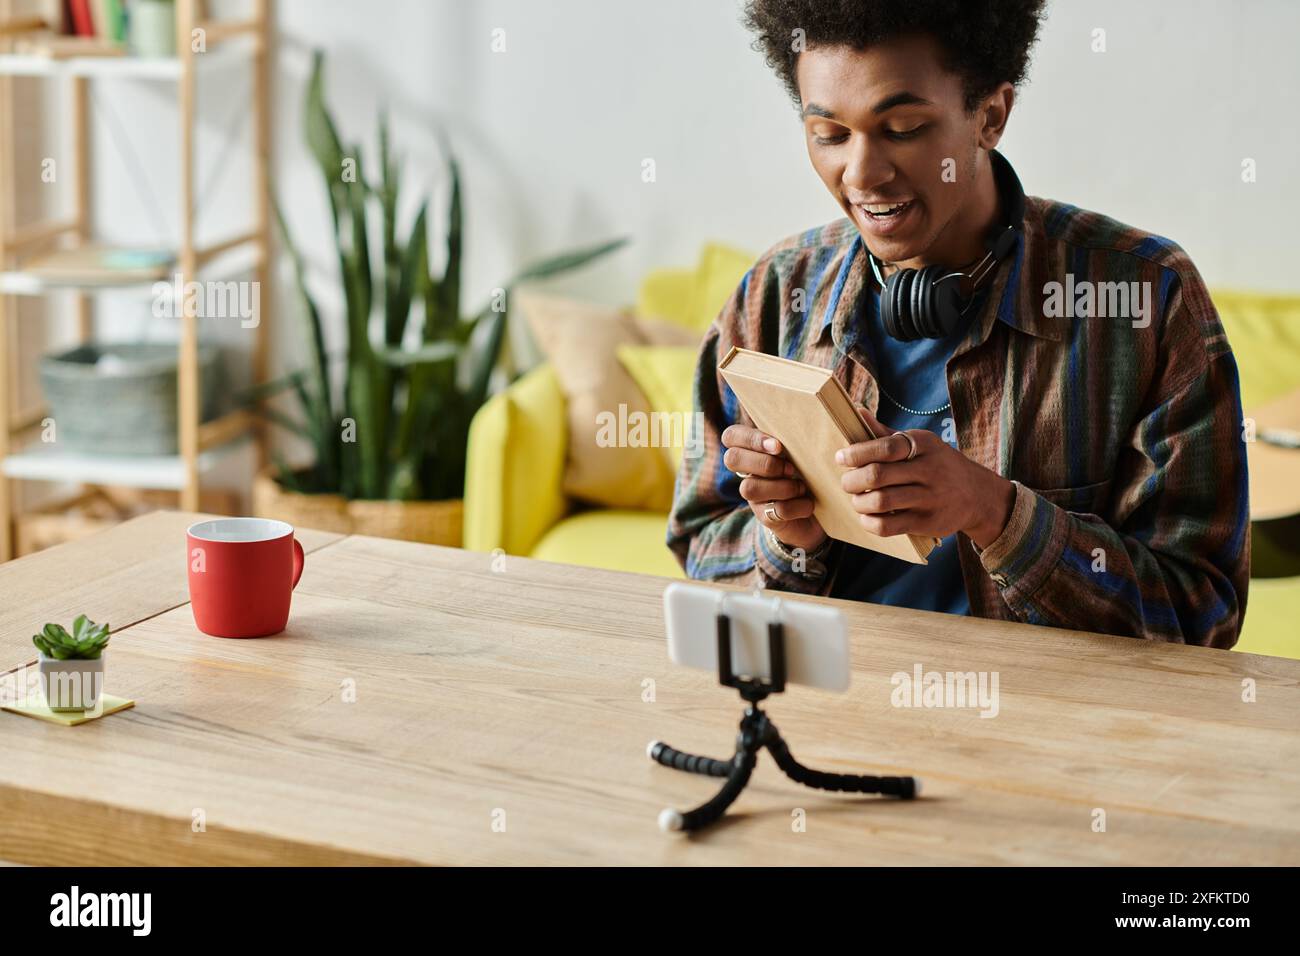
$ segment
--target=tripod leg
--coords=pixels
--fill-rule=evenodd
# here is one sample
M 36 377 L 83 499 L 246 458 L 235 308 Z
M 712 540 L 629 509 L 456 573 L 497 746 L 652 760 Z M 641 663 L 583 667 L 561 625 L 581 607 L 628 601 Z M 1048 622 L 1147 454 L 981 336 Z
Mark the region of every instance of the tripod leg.
M 788 747 L 774 726 L 768 723 L 764 743 L 783 772 L 793 780 L 810 787 L 832 791 L 863 793 L 877 793 L 907 799 L 914 798 L 920 791 L 920 784 L 912 777 L 881 777 L 862 775 L 827 773 L 811 769 L 799 763 L 791 754 Z
M 647 755 L 653 760 L 667 767 L 688 772 L 717 777 L 728 777 L 734 768 L 732 762 L 681 752 L 661 741 L 653 741 L 647 748 Z
M 684 813 L 671 809 L 666 809 L 660 814 L 659 823 L 661 829 L 690 831 L 703 828 L 719 819 L 736 799 L 749 781 L 756 762 L 756 750 L 742 749 L 730 766 L 730 772 L 723 786 L 715 796 L 700 806 Z

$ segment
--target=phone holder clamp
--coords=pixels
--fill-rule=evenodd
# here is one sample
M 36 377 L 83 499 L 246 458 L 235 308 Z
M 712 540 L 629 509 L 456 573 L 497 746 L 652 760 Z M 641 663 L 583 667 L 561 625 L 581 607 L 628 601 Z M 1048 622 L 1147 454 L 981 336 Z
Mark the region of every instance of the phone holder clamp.
M 777 729 L 758 704 L 769 695 L 785 690 L 786 674 L 785 635 L 780 615 L 781 601 L 777 597 L 773 615 L 768 624 L 769 679 L 736 675 L 732 670 L 731 619 L 726 613 L 726 594 L 722 597 L 717 618 L 717 654 L 720 684 L 736 689 L 748 705 L 741 720 L 734 757 L 727 761 L 682 752 L 661 741 L 652 741 L 646 750 L 649 758 L 672 769 L 726 779 L 716 796 L 686 813 L 668 807 L 658 816 L 661 830 L 695 831 L 719 820 L 747 785 L 756 763 L 759 751 L 766 748 L 787 777 L 812 788 L 849 793 L 877 793 L 909 800 L 920 794 L 920 782 L 912 777 L 885 777 L 820 772 L 804 766 L 795 759 Z

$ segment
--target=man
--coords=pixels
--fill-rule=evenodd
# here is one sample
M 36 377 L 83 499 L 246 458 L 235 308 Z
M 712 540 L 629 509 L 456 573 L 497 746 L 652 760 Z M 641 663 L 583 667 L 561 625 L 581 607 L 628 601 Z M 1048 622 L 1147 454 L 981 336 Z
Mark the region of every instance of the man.
M 1250 561 L 1246 468 L 1236 364 L 1200 276 L 1178 245 L 1091 212 L 1024 194 L 995 148 L 1004 133 L 1037 31 L 1043 1 L 749 0 L 746 21 L 796 102 L 813 167 L 847 217 L 779 242 L 756 262 L 705 337 L 695 381 L 695 402 L 705 421 L 704 456 L 683 460 L 667 540 L 691 577 L 1227 649 L 1236 642 L 1244 614 Z M 943 539 L 925 565 L 915 565 L 829 539 L 813 515 L 813 503 L 778 441 L 757 431 L 716 369 L 733 345 L 832 368 L 878 439 L 835 451 L 844 489 L 865 528 L 882 536 L 907 533 Z M 881 296 L 882 285 L 926 266 L 962 276 L 951 322 L 918 338 L 890 334 L 914 297 Z M 989 250 L 1014 225 L 1000 258 Z

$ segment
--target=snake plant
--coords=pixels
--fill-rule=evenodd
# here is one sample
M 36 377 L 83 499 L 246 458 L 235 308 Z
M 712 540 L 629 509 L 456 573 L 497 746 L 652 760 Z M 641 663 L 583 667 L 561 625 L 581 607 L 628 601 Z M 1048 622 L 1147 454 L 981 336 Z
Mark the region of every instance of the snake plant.
M 75 619 L 71 635 L 61 624 L 47 623 L 40 634 L 33 635 L 33 642 L 46 657 L 61 660 L 97 660 L 109 642 L 111 632 L 108 624 L 95 624 L 83 614 Z
M 296 417 L 262 406 L 269 420 L 308 440 L 314 451 L 313 467 L 299 472 L 278 461 L 278 480 L 293 491 L 336 493 L 348 498 L 405 500 L 453 498 L 462 496 L 470 421 L 488 396 L 493 370 L 507 365 L 502 356 L 511 294 L 515 284 L 577 268 L 620 247 L 622 238 L 547 259 L 524 269 L 502 286 L 504 293 L 468 319 L 461 314 L 463 222 L 460 170 L 448 149 L 449 196 L 442 273 L 435 274 L 430 261 L 427 196 L 407 230 L 398 231 L 399 180 L 385 116 L 378 121 L 378 179 L 366 178 L 360 145 L 344 146 L 323 97 L 323 58 L 317 51 L 305 99 L 305 138 L 324 180 L 332 221 L 345 309 L 347 344 L 340 391 L 336 395 L 318 307 L 307 287 L 304 263 L 277 208 L 281 233 L 292 261 L 307 334 L 309 364 L 251 394 L 259 399 L 292 388 L 301 414 Z M 418 336 L 406 334 L 411 313 L 423 314 Z M 377 256 L 372 254 L 371 236 L 381 237 Z M 371 214 L 378 214 L 378 230 L 369 229 Z

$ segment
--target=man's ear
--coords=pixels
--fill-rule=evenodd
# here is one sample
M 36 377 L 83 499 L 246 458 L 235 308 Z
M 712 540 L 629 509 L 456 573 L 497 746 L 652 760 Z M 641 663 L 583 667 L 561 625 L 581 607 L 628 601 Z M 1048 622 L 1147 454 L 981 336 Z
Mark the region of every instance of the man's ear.
M 979 147 L 988 150 L 997 146 L 1005 130 L 1008 119 L 1014 104 L 1015 90 L 1012 84 L 1005 82 L 990 94 L 977 109 L 979 121 Z

